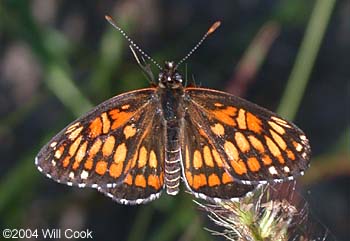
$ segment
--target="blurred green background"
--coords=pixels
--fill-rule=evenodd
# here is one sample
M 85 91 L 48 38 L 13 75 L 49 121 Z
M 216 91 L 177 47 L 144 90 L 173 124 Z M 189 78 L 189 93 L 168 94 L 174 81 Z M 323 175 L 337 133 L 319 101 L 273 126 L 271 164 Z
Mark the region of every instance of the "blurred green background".
M 206 216 L 192 201 L 192 196 L 184 192 L 175 197 L 162 196 L 151 204 L 131 207 L 117 204 L 94 190 L 74 188 L 55 183 L 39 173 L 34 164 L 35 155 L 50 138 L 69 123 L 97 104 L 119 93 L 148 86 L 148 82 L 137 65 L 123 38 L 104 18 L 105 13 L 111 15 L 124 30 L 148 53 L 161 64 L 166 60 L 179 60 L 191 49 L 214 21 L 221 20 L 223 24 L 181 68 L 198 85 L 228 91 L 275 111 L 296 123 L 309 137 L 313 152 L 311 167 L 300 181 L 300 188 L 318 222 L 329 229 L 340 240 L 350 240 L 350 172 L 349 137 L 350 71 L 348 57 L 350 53 L 350 1 L 320 0 L 313 1 L 295 0 L 238 0 L 210 1 L 206 0 L 148 1 L 95 1 L 1 0 L 0 5 L 0 147 L 1 154 L 0 171 L 0 228 L 71 228 L 75 230 L 91 229 L 96 240 L 183 240 L 218 240 L 202 228 L 212 226 Z

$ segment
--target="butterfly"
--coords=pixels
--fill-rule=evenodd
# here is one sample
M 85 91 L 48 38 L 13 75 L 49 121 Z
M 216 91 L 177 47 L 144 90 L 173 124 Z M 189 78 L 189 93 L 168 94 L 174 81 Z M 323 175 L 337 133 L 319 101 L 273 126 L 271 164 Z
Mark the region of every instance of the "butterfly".
M 182 180 L 186 187 L 195 197 L 217 202 L 224 200 L 236 200 L 251 193 L 257 185 L 288 181 L 303 174 L 309 165 L 311 150 L 306 136 L 297 126 L 274 113 L 255 104 L 230 94 L 216 90 L 183 85 L 183 79 L 178 70 L 179 64 L 170 61 L 165 63 L 158 76 L 158 83 L 148 88 L 133 91 L 118 95 L 102 103 L 83 116 L 71 123 L 48 142 L 39 152 L 35 161 L 38 170 L 57 182 L 73 186 L 95 188 L 120 204 L 137 204 L 146 203 L 159 197 L 164 189 L 168 195 L 177 195 Z M 193 49 L 197 48 L 205 38 L 219 26 L 221 22 L 216 22 Z M 126 39 L 144 56 L 153 61 L 132 42 L 124 32 L 120 30 Z M 111 17 L 105 17 L 118 29 Z M 192 50 L 182 61 L 192 54 Z

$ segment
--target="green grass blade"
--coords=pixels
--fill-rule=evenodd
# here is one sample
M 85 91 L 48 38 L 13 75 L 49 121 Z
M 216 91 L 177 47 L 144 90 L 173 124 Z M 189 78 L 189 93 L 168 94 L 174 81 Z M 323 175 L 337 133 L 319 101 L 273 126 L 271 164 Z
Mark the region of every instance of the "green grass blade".
M 327 26 L 336 0 L 317 0 L 306 30 L 305 35 L 303 40 L 290 76 L 277 112 L 284 117 L 291 120 L 295 117 L 297 111 L 303 96 L 309 77 L 314 65 L 316 57 L 318 52 Z

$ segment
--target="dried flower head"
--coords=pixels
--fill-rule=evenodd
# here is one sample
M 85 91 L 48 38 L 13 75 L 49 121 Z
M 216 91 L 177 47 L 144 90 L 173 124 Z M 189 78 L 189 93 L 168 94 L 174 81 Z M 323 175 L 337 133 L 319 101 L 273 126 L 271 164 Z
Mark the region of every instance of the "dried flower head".
M 213 204 L 204 204 L 196 202 L 200 207 L 209 213 L 208 216 L 216 225 L 221 227 L 220 232 L 213 229 L 207 229 L 213 235 L 224 236 L 227 240 L 238 241 L 269 241 L 267 240 L 281 241 L 296 240 L 294 241 L 321 240 L 328 240 L 325 232 L 315 234 L 312 230 L 310 221 L 308 218 L 308 207 L 305 201 L 300 195 L 296 194 L 294 181 L 293 183 L 258 186 L 253 194 L 237 201 L 226 201 Z

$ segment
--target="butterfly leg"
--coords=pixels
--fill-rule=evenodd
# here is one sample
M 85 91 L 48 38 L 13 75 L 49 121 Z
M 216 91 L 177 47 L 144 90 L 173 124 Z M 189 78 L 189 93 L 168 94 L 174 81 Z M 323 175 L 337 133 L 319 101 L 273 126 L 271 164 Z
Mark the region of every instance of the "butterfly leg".
M 149 80 L 151 85 L 157 86 L 156 85 L 155 79 L 149 64 L 146 64 L 144 59 L 142 58 L 144 63 L 141 63 L 141 62 L 138 56 L 132 46 L 133 45 L 129 45 L 129 47 L 131 50 L 139 66 L 142 70 L 143 72 Z

